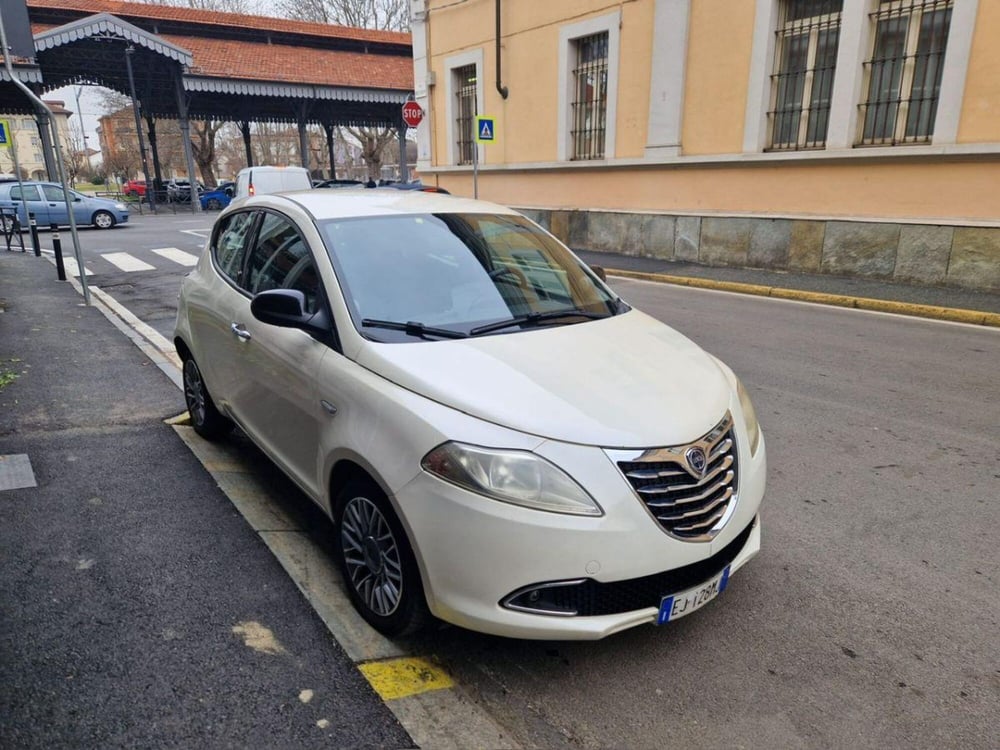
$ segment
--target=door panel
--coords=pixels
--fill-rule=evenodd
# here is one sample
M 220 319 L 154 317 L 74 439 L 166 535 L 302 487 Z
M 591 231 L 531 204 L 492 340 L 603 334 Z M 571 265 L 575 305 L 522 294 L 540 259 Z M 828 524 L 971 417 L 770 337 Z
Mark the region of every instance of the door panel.
M 23 186 L 23 196 L 27 203 L 28 212 L 35 214 L 37 225 L 41 228 L 47 228 L 50 222 L 48 204 L 42 200 L 42 196 L 38 186 L 27 184 Z M 10 191 L 10 199 L 16 203 L 20 220 L 23 226 L 28 226 L 28 218 L 24 212 L 24 202 L 22 198 L 22 188 L 16 184 Z
M 328 347 L 301 330 L 269 325 L 253 319 L 248 302 L 232 322 L 249 337 L 243 341 L 241 377 L 233 390 L 232 410 L 240 423 L 300 485 L 317 498 L 323 496 L 316 484 L 319 429 L 327 417 L 316 395 L 316 376 L 320 361 Z M 296 289 L 304 293 L 307 311 L 315 312 L 323 301 L 314 259 L 301 234 L 287 217 L 267 211 L 263 216 L 246 264 L 245 286 L 252 295 L 271 289 Z

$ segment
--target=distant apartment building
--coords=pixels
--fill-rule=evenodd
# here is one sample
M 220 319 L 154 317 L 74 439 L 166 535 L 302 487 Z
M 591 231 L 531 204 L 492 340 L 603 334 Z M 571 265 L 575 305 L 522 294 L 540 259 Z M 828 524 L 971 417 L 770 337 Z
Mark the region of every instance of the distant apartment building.
M 473 159 L 478 161 L 480 197 L 520 207 L 573 247 L 697 262 L 844 274 L 1000 290 L 1000 46 L 1000 3 L 993 0 L 559 0 L 542 3 L 532 0 L 412 0 L 415 94 L 427 115 L 418 132 L 420 174 L 454 192 L 472 195 Z M 489 146 L 475 144 L 475 116 L 495 117 L 497 141 Z M 499 65 L 498 56 L 496 7 L 500 6 Z
M 36 180 L 48 180 L 37 122 L 34 117 L 21 114 L 0 114 L 0 119 L 8 122 L 14 139 L 22 178 Z M 52 111 L 64 158 L 69 162 L 70 156 L 74 151 L 69 127 L 69 118 L 73 113 L 65 108 L 63 101 L 45 101 Z M 12 152 L 10 148 L 0 149 L 0 174 L 14 176 L 15 172 Z

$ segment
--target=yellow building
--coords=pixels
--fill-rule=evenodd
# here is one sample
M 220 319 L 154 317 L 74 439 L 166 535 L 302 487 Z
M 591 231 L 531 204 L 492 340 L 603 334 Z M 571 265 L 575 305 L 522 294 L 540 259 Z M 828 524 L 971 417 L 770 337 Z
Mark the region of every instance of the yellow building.
M 36 120 L 33 116 L 20 114 L 0 114 L 0 120 L 8 121 L 17 151 L 17 159 L 24 179 L 47 181 L 48 177 L 40 138 Z M 45 101 L 53 112 L 64 158 L 68 162 L 73 151 L 68 121 L 73 113 L 65 109 L 63 101 Z M 0 174 L 11 177 L 15 176 L 13 157 L 10 148 L 2 148 L 0 152 Z
M 574 248 L 645 255 L 709 264 L 795 269 L 1000 290 L 1000 0 L 621 0 L 411 0 L 416 95 L 427 116 L 418 129 L 418 168 L 424 179 L 461 194 L 472 194 L 473 157 L 477 157 L 479 197 L 520 207 Z M 475 146 L 472 131 L 475 114 L 495 117 L 497 143 Z

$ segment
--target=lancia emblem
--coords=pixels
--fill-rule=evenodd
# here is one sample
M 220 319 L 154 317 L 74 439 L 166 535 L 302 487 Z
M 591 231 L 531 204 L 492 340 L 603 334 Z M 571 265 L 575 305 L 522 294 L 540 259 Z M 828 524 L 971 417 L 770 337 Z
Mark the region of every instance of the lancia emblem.
M 703 477 L 707 464 L 707 458 L 703 448 L 695 446 L 688 449 L 685 454 L 688 465 L 695 475 L 699 478 Z

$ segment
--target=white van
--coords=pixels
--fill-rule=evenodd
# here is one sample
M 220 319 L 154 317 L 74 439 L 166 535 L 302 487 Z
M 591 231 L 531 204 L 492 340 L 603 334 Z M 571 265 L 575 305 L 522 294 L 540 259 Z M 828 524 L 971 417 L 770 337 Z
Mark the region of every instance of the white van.
M 243 169 L 237 174 L 235 199 L 256 195 L 310 189 L 312 185 L 308 170 L 302 167 L 255 166 Z

